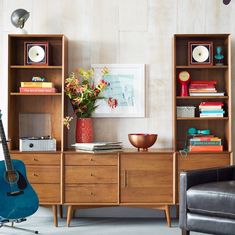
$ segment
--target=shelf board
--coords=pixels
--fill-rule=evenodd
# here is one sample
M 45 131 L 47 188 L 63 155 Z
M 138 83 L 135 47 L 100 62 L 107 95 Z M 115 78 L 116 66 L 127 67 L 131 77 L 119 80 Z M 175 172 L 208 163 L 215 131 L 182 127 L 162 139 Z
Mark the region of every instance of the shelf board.
M 44 66 L 28 65 L 11 65 L 10 68 L 13 69 L 62 69 L 62 66 Z
M 215 66 L 199 65 L 184 65 L 182 66 L 176 66 L 176 69 L 227 69 L 228 67 L 227 65 L 219 66 Z
M 190 117 L 192 118 L 188 117 L 181 117 L 179 118 L 178 116 L 177 120 L 180 120 L 185 121 L 183 120 L 190 121 L 188 120 L 193 121 L 197 121 L 212 120 L 227 120 L 230 118 L 226 117 Z
M 15 92 L 11 92 L 10 95 L 13 96 L 60 96 L 63 94 L 61 93 L 56 92 L 58 93 L 33 93 L 35 92 L 29 93 L 23 93 Z
M 227 99 L 230 97 L 226 96 L 183 96 L 185 97 L 181 96 L 176 96 L 176 99 L 181 100 L 186 100 L 201 99 Z

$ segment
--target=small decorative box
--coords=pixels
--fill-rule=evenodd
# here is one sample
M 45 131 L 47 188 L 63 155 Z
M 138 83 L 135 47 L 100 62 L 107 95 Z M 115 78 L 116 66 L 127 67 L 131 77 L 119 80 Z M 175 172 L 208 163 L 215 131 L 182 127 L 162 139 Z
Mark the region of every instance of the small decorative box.
M 177 116 L 178 118 L 183 117 L 195 117 L 195 111 L 196 107 L 192 106 L 177 106 Z

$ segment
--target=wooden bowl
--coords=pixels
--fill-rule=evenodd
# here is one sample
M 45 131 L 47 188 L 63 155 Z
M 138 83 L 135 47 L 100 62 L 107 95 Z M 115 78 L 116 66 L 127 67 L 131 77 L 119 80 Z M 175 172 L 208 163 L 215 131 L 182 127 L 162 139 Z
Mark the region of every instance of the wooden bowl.
M 149 147 L 150 147 L 156 142 L 158 135 L 156 134 L 144 134 L 139 133 L 135 134 L 128 134 L 128 137 L 130 142 L 134 147 L 138 148 L 138 151 L 140 151 L 140 149 L 144 149 L 142 150 L 147 151 Z

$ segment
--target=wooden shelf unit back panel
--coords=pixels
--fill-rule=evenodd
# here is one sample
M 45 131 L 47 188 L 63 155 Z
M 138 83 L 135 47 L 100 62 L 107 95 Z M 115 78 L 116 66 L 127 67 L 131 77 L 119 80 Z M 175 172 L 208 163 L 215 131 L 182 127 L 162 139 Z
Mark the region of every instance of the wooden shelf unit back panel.
M 224 116 L 224 117 L 228 117 L 230 112 L 229 107 L 229 101 L 228 99 L 224 99 L 222 100 L 217 98 L 217 99 L 215 98 L 212 100 L 205 98 L 201 98 L 203 99 L 178 99 L 176 103 L 177 103 L 177 106 L 194 106 L 195 108 L 195 117 L 200 117 L 200 113 L 199 106 L 201 102 L 222 102 L 223 104 L 222 109 L 225 111 Z M 201 118 L 201 120 L 206 120 L 202 118 Z
M 229 60 L 228 55 L 229 57 L 228 48 L 228 39 L 227 41 L 228 35 L 224 35 L 221 37 L 216 37 L 216 35 L 208 35 L 210 34 L 202 36 L 200 35 L 192 35 L 188 37 L 188 36 L 183 37 L 179 37 L 177 34 L 175 37 L 175 43 L 176 41 L 175 47 L 176 55 L 175 53 L 176 59 L 176 66 L 181 66 L 188 65 L 188 42 L 190 41 L 194 41 L 213 42 L 213 54 L 215 54 L 215 48 L 218 46 L 222 46 L 223 50 L 224 57 L 224 64 L 227 65 Z
M 121 193 L 120 202 L 123 203 L 173 203 L 173 159 L 172 154 L 152 154 L 148 153 L 136 154 L 130 154 L 120 153 L 120 189 Z
M 62 103 L 61 96 L 29 96 L 31 97 L 25 96 L 11 96 L 9 103 L 10 107 L 9 112 L 9 116 L 12 116 L 9 119 L 9 126 L 8 135 L 11 140 L 12 144 L 11 143 L 12 150 L 19 150 L 19 113 L 35 113 L 33 114 L 41 113 L 45 113 L 50 114 L 51 118 L 51 132 L 52 130 L 51 136 L 56 139 L 57 143 L 57 150 L 61 150 L 62 126 L 62 118 L 61 114 L 62 110 Z
M 227 124 L 227 120 L 211 120 L 195 121 L 191 121 L 183 120 L 181 121 L 177 121 L 176 132 L 177 130 L 177 137 L 176 135 L 177 141 L 177 150 L 181 150 L 185 148 L 185 144 L 187 135 L 188 128 L 194 127 L 195 128 L 199 130 L 206 130 L 208 129 L 212 131 L 211 134 L 216 136 L 222 139 L 222 140 L 224 151 L 228 151 L 228 144 L 230 140 L 228 136 L 226 136 L 226 132 L 223 130 L 226 129 Z M 193 136 L 188 136 L 188 140 L 191 137 Z
M 46 82 L 52 82 L 54 87 L 56 88 L 57 92 L 62 92 L 63 90 L 63 77 L 62 70 L 60 69 L 45 69 L 38 67 L 40 68 L 34 69 L 10 69 L 9 74 L 10 78 L 9 83 L 9 91 L 12 92 L 19 92 L 19 89 L 21 85 L 21 82 L 30 82 L 32 81 L 32 77 L 38 76 L 40 77 L 44 77 Z
M 28 34 L 30 35 L 25 35 L 24 37 L 20 37 L 16 35 L 10 35 L 9 38 L 9 45 L 10 51 L 9 49 L 10 57 L 10 61 L 9 61 L 11 65 L 24 65 L 24 43 L 27 42 L 43 42 L 45 41 L 49 43 L 49 65 L 53 65 L 58 66 L 62 65 L 62 55 L 63 47 L 62 49 L 63 41 L 63 35 L 53 37 L 45 35 L 39 35 L 35 36 Z
M 180 72 L 185 70 L 189 72 L 191 81 L 200 80 L 198 81 L 205 80 L 211 80 L 216 81 L 216 85 L 215 86 L 218 92 L 224 92 L 226 96 L 227 95 L 229 94 L 229 88 L 228 83 L 227 70 L 221 69 L 213 70 L 204 68 L 196 69 L 189 69 L 185 68 L 187 69 L 176 69 L 176 79 L 177 79 Z M 178 80 L 176 82 L 176 95 L 179 96 L 180 94 L 180 90 L 181 86 Z

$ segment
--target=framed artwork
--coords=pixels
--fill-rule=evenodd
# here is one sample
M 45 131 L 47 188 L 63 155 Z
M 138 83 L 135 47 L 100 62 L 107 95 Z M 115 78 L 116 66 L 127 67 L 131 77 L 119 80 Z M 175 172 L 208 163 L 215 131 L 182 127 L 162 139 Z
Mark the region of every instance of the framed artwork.
M 24 57 L 25 65 L 48 65 L 48 42 L 25 42 L 24 45 Z
M 191 41 L 188 44 L 188 49 L 189 59 L 188 64 L 191 65 L 213 65 L 213 42 Z
M 107 67 L 109 72 L 104 78 L 108 85 L 102 95 L 107 99 L 98 100 L 97 103 L 98 106 L 94 112 L 92 117 L 145 117 L 145 64 L 94 64 L 91 66 L 94 70 L 94 77 L 96 85 L 101 76 L 103 67 Z

